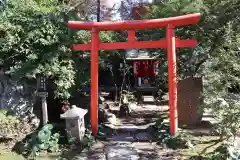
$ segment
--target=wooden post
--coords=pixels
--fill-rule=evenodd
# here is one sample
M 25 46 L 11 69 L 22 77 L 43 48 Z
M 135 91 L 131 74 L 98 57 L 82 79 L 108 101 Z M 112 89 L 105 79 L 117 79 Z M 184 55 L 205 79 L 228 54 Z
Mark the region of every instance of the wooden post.
M 173 25 L 169 24 L 167 27 L 166 31 L 167 45 L 168 66 L 168 77 L 169 95 L 169 103 L 170 121 L 170 131 L 171 135 L 175 135 L 177 131 L 178 127 L 178 123 L 177 102 L 177 88 L 176 69 L 176 49 L 174 27 Z
M 98 131 L 98 56 L 99 36 L 99 32 L 95 29 L 93 27 L 91 34 L 91 48 L 92 46 L 91 53 L 91 99 L 90 97 L 91 103 L 91 126 L 93 135 L 96 136 Z

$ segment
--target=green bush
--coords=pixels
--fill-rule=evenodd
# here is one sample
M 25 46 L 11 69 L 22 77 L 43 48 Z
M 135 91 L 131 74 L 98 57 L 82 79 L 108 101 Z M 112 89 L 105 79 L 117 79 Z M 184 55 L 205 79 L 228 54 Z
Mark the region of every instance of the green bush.
M 239 160 L 240 158 L 240 153 L 239 149 L 238 149 L 231 145 L 227 144 L 222 144 L 224 145 L 219 146 L 216 150 L 206 155 L 204 159 L 207 160 Z
M 8 111 L 6 110 L 0 110 L 0 138 L 3 138 L 15 140 L 17 141 L 24 137 L 24 136 L 30 132 L 31 132 L 31 126 L 26 122 L 19 120 L 16 116 L 10 115 Z
M 178 133 L 174 136 L 171 136 L 170 131 L 170 126 L 169 121 L 165 121 L 162 117 L 161 119 L 157 120 L 154 126 L 153 126 L 156 131 L 157 135 L 158 143 L 172 149 L 186 148 L 190 148 L 192 146 L 192 142 L 190 141 L 189 137 L 191 137 L 191 135 L 184 131 L 179 129 Z
M 48 124 L 44 126 L 37 132 L 35 132 L 27 142 L 25 148 L 25 150 L 28 150 L 28 155 L 27 153 L 28 158 L 35 159 L 40 151 L 44 150 L 52 152 L 58 152 L 59 148 L 59 144 L 58 144 L 60 136 L 60 134 L 58 133 L 53 133 L 52 129 L 53 131 L 54 126 L 50 124 Z
M 239 103 L 240 97 L 236 95 L 234 98 L 233 95 L 229 94 L 223 98 L 218 98 L 214 100 L 207 104 L 206 102 L 206 107 L 210 108 L 215 111 L 214 112 L 213 114 L 218 123 L 214 125 L 214 134 L 219 135 L 222 137 L 230 137 L 235 136 L 240 134 L 239 127 L 240 129 L 240 118 Z

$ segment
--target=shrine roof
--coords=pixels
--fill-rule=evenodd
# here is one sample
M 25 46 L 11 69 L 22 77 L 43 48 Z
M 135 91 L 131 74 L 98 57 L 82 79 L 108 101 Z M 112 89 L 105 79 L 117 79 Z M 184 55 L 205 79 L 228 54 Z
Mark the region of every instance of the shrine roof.
M 126 58 L 126 60 L 154 60 L 158 58 L 155 57 L 136 57 L 132 58 Z
M 145 50 L 128 50 L 127 52 L 126 50 L 126 54 L 125 57 L 126 55 L 126 60 L 153 60 L 157 59 L 157 56 L 154 56 L 149 53 L 149 51 Z
M 85 109 L 80 108 L 74 105 L 73 105 L 71 109 L 67 110 L 65 113 L 60 115 L 61 118 L 64 119 L 72 118 L 76 118 L 80 117 L 78 118 L 83 118 L 84 116 L 88 111 Z

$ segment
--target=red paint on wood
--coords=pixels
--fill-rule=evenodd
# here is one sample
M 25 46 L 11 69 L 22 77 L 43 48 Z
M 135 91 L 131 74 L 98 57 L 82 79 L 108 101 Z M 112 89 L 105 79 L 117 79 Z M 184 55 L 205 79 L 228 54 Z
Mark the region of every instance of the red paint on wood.
M 134 76 L 137 77 L 135 76 L 142 77 L 150 77 L 155 76 L 154 68 L 155 62 L 156 61 L 158 60 L 135 60 L 133 61 L 134 67 Z M 138 72 L 136 71 L 136 67 L 138 67 Z
M 100 49 L 105 50 L 128 49 L 135 48 L 141 49 L 142 48 L 167 48 L 168 60 L 169 101 L 170 111 L 170 131 L 173 136 L 177 131 L 178 126 L 177 117 L 177 91 L 176 68 L 176 53 L 175 49 L 185 47 L 194 47 L 197 45 L 197 41 L 193 40 L 181 40 L 175 38 L 174 27 L 177 27 L 197 23 L 200 19 L 200 13 L 181 16 L 168 18 L 148 20 L 139 20 L 116 22 L 87 22 L 69 21 L 68 26 L 73 29 L 92 30 L 92 39 L 90 44 L 81 44 L 73 45 L 73 50 L 91 50 L 91 123 L 93 135 L 97 136 L 98 126 L 98 52 Z M 135 31 L 139 29 L 150 29 L 153 28 L 166 28 L 166 38 L 159 41 L 147 41 L 137 42 L 133 37 L 133 29 L 135 33 Z M 106 30 L 130 30 L 128 33 L 129 38 L 128 42 L 106 43 L 99 43 L 98 31 L 104 31 Z M 139 71 L 134 70 L 134 75 L 138 74 Z M 134 69 L 136 65 L 134 61 Z
M 91 95 L 90 99 L 91 103 L 90 115 L 91 119 L 91 127 L 93 135 L 96 136 L 98 132 L 98 56 L 99 48 L 98 50 L 99 44 L 99 33 L 94 29 L 93 28 L 91 35 L 92 42 L 91 49 L 91 86 Z
M 168 24 L 171 24 L 175 26 L 176 27 L 193 24 L 196 24 L 200 19 L 200 13 L 195 13 L 197 14 L 191 14 L 175 17 L 165 18 L 161 19 L 143 20 L 131 20 L 127 21 L 111 22 L 92 22 L 72 21 L 68 21 L 68 27 L 72 29 L 86 30 L 90 30 L 93 28 L 95 28 L 100 31 L 111 30 L 130 30 L 134 29 L 135 30 L 142 29 L 161 28 L 167 27 Z
M 136 40 L 135 30 L 131 30 L 129 31 L 128 32 L 128 41 L 131 42 L 135 42 Z
M 175 39 L 174 26 L 172 25 L 168 25 L 168 26 L 166 29 L 166 34 L 168 49 L 167 47 L 168 61 L 168 77 L 169 95 L 169 104 L 170 122 L 170 131 L 171 135 L 175 135 L 177 131 L 178 126 L 177 113 L 177 91 L 176 66 L 176 50 Z
M 155 48 L 167 48 L 167 43 L 166 39 L 161 39 L 163 40 L 155 41 L 134 41 L 124 42 L 106 43 L 100 43 L 99 45 L 99 49 L 102 50 L 110 50 L 127 49 L 131 49 L 135 48 L 140 49 L 148 48 L 146 49 Z M 195 40 L 184 40 L 176 39 L 176 48 L 183 48 L 187 47 L 189 48 L 193 48 L 197 46 L 197 41 Z M 72 49 L 76 51 L 80 51 L 83 50 L 88 51 L 86 50 L 91 50 L 91 44 L 75 44 Z

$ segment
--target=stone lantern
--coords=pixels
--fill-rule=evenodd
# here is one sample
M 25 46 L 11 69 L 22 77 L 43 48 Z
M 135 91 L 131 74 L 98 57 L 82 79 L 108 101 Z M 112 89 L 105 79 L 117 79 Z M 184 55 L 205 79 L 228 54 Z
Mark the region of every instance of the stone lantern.
M 70 108 L 72 109 L 67 110 L 65 113 L 60 115 L 61 119 L 65 119 L 66 123 L 66 127 L 68 139 L 75 138 L 77 139 L 75 140 L 80 142 L 83 138 L 85 133 L 85 126 L 84 117 L 88 111 L 84 109 L 78 107 L 74 105 Z

